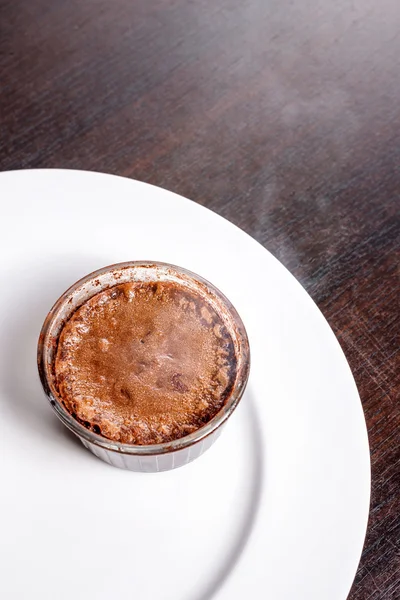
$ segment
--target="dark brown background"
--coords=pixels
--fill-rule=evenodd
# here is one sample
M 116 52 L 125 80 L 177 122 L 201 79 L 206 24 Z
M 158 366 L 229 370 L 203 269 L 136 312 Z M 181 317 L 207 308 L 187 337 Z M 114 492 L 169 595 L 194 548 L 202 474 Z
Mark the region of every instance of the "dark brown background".
M 356 378 L 364 407 L 371 446 L 373 484 L 370 523 L 360 567 L 350 596 L 351 600 L 400 599 L 399 354 L 398 294 L 399 284 L 400 153 L 400 0 L 171 0 L 0 0 L 0 169 L 59 167 L 106 171 L 150 182 L 201 202 L 240 226 L 267 247 L 296 275 L 320 307 L 341 342 Z

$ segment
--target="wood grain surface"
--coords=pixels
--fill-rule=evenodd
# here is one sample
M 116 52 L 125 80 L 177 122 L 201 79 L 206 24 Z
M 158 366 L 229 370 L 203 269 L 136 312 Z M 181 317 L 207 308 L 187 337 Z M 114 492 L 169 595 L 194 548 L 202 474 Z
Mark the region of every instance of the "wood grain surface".
M 400 599 L 399 302 L 400 169 L 400 0 L 137 0 L 0 0 L 0 170 L 51 167 L 104 171 L 143 180 L 177 192 L 215 210 L 254 236 L 293 272 L 320 307 L 342 344 L 358 385 L 368 426 L 372 461 L 372 494 L 370 523 L 360 566 L 349 599 L 354 600 Z

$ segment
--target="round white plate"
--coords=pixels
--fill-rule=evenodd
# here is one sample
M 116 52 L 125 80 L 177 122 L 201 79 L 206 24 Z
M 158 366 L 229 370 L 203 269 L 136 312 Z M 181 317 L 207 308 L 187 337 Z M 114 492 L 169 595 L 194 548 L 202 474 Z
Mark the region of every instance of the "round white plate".
M 123 178 L 87 172 L 46 170 L 0 173 L 1 224 L 0 365 L 0 561 L 1 567 L 0 596 L 9 600 L 107 600 L 117 598 L 144 600 L 259 600 L 344 600 L 349 592 L 364 541 L 369 506 L 370 472 L 368 442 L 363 414 L 355 383 L 340 347 L 323 316 L 302 287 L 277 260 L 249 236 L 215 214 L 168 191 Z M 95 458 L 59 423 L 42 392 L 36 372 L 36 340 L 45 315 L 58 296 L 78 278 L 106 264 L 138 259 L 166 261 L 194 270 L 218 286 L 232 300 L 247 327 L 252 351 L 252 369 L 247 392 L 220 439 L 202 458 L 176 471 L 149 475 L 115 469 Z

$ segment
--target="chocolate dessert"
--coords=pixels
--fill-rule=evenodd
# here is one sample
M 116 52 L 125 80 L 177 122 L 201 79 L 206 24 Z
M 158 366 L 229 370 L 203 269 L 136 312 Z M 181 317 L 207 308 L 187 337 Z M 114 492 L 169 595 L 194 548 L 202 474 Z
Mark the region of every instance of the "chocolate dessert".
M 235 385 L 237 362 L 234 343 L 222 316 L 201 293 L 172 281 L 154 282 L 139 281 L 115 285 L 96 294 L 77 308 L 61 330 L 54 362 L 55 383 L 60 400 L 71 415 L 87 428 L 109 439 L 129 444 L 146 445 L 168 442 L 185 436 L 197 430 L 214 417 L 228 399 Z

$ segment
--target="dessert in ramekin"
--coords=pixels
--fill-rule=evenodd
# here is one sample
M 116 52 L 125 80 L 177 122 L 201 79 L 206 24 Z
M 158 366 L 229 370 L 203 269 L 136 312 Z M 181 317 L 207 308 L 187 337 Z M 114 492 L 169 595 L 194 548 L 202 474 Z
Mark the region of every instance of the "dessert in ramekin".
M 250 363 L 249 345 L 244 325 L 229 300 L 210 283 L 194 273 L 166 263 L 140 261 L 123 263 L 101 269 L 83 278 L 65 292 L 50 311 L 44 323 L 38 344 L 38 368 L 43 388 L 58 416 L 95 455 L 112 465 L 136 471 L 154 472 L 172 469 L 192 461 L 210 447 L 240 400 L 248 379 Z

